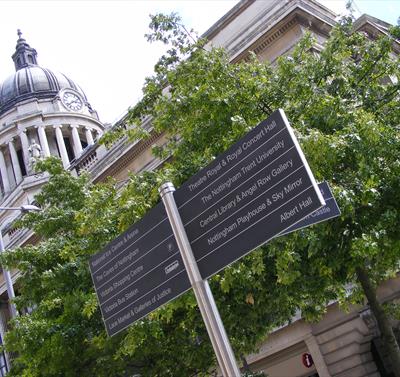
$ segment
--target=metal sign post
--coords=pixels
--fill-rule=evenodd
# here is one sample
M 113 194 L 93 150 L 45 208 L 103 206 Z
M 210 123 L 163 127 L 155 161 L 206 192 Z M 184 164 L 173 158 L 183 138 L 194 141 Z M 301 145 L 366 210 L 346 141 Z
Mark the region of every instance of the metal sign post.
M 166 210 L 175 237 L 192 286 L 204 321 L 220 366 L 223 376 L 228 377 L 240 377 L 240 372 L 237 366 L 234 354 L 231 347 L 212 294 L 207 281 L 202 279 L 179 213 L 173 194 L 175 190 L 173 184 L 168 182 L 162 185 L 159 189 L 160 194 Z

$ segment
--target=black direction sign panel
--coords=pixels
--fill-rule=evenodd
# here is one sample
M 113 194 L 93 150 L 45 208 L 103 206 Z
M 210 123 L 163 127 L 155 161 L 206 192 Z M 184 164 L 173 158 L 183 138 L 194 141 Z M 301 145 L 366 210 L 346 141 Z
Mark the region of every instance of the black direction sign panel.
M 176 242 L 163 205 L 160 203 L 147 213 L 145 217 L 106 246 L 103 251 L 93 256 L 89 263 L 92 276 L 106 328 L 109 335 L 113 335 L 127 327 L 128 325 L 188 290 L 190 285 Z
M 175 193 L 175 198 L 201 274 L 204 280 L 293 225 L 322 206 L 324 201 L 308 165 L 283 111 L 278 110 L 252 130 L 224 153 L 182 185 Z
M 175 198 L 202 277 L 206 279 L 249 252 L 292 226 L 322 206 L 324 201 L 310 170 L 283 112 L 279 110 L 262 122 L 204 169 L 195 175 L 175 192 Z M 113 335 L 124 329 L 130 324 L 190 289 L 190 283 L 163 205 L 161 202 L 147 213 L 145 217 L 109 244 L 103 250 L 90 259 L 90 269 L 108 334 Z
M 291 227 L 279 234 L 279 236 L 284 235 L 303 228 L 340 216 L 341 212 L 335 199 L 327 182 L 323 182 L 318 184 L 318 186 L 325 201 L 325 205 Z

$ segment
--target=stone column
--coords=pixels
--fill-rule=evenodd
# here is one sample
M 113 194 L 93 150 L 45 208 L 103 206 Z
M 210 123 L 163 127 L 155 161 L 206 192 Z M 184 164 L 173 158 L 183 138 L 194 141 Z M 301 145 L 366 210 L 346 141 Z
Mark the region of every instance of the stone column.
M 94 141 L 92 133 L 90 128 L 89 127 L 85 127 L 85 134 L 88 145 L 93 145 L 94 143 Z
M 26 129 L 20 131 L 19 135 L 21 142 L 23 157 L 26 172 L 28 172 L 30 167 L 29 162 L 29 150 L 28 152 L 29 147 L 29 143 L 28 138 L 26 133 Z
M 0 148 L 0 172 L 3 184 L 3 186 L 5 193 L 9 192 L 11 187 L 7 171 L 7 169 L 3 152 Z
M 321 352 L 320 347 L 317 342 L 314 336 L 310 335 L 309 337 L 305 339 L 305 342 L 310 353 L 319 376 L 322 377 L 330 377 L 330 374 L 324 358 Z
M 50 156 L 50 151 L 46 133 L 45 131 L 45 127 L 42 125 L 38 125 L 40 126 L 36 126 L 39 138 L 40 143 L 43 153 L 43 157 L 45 157 L 45 158 Z
M 14 145 L 14 141 L 12 138 L 8 143 L 13 168 L 16 182 L 17 186 L 22 180 L 22 174 L 16 150 Z
M 55 130 L 56 138 L 58 146 L 60 153 L 60 155 L 64 168 L 67 168 L 69 165 L 69 160 L 67 152 L 65 145 L 63 136 L 61 128 L 62 128 L 62 125 L 56 125 L 54 126 L 53 126 Z
M 79 137 L 78 128 L 80 126 L 76 125 L 70 125 L 70 126 L 72 130 L 73 148 L 74 148 L 75 158 L 77 158 L 82 154 L 83 148 L 82 150 L 82 145 Z

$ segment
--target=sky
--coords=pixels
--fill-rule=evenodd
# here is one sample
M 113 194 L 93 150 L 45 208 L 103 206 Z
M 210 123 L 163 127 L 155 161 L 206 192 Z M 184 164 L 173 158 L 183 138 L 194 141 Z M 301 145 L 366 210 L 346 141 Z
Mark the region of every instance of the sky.
M 160 44 L 149 44 L 143 35 L 148 32 L 149 14 L 178 12 L 184 24 L 200 33 L 204 32 L 239 1 L 227 0 L 76 0 L 12 1 L 0 0 L 0 36 L 0 83 L 15 71 L 11 56 L 14 52 L 17 39 L 17 29 L 21 29 L 24 39 L 38 52 L 38 63 L 43 67 L 64 73 L 78 84 L 84 91 L 93 108 L 97 110 L 100 118 L 103 122 L 114 123 L 127 109 L 141 98 L 141 91 L 145 77 L 152 74 L 154 65 L 164 49 Z M 400 15 L 400 0 L 354 0 L 355 16 L 366 13 L 395 25 Z M 340 14 L 344 14 L 346 0 L 319 0 L 327 7 Z

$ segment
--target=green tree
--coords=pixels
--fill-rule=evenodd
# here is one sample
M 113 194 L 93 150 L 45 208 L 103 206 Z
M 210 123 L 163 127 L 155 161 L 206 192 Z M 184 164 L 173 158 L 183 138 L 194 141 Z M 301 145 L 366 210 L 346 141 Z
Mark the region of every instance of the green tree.
M 64 170 L 59 160 L 53 157 L 37 164 L 38 168 L 49 172 L 50 179 L 36 199 L 39 205 L 43 208 L 42 212 L 25 216 L 20 225 L 33 229 L 41 241 L 37 244 L 16 249 L 6 254 L 6 263 L 17 268 L 22 273 L 18 283 L 19 294 L 15 302 L 19 309 L 29 308 L 33 309 L 31 314 L 17 317 L 12 324 L 12 331 L 8 332 L 6 339 L 7 349 L 17 352 L 10 375 L 21 376 L 124 376 L 123 371 L 132 370 L 129 363 L 113 360 L 119 339 L 108 339 L 105 334 L 93 289 L 87 261 L 89 256 L 97 251 L 101 245 L 118 233 L 116 214 L 114 208 L 116 191 L 111 184 L 92 186 L 85 175 L 76 178 Z M 89 224 L 82 215 L 90 209 L 93 213 Z
M 213 277 L 210 284 L 236 356 L 253 352 L 273 327 L 287 323 L 299 308 L 307 320 L 318 320 L 331 300 L 363 303 L 365 295 L 378 320 L 383 339 L 391 355 L 393 364 L 398 365 L 399 351 L 386 313 L 376 299 L 375 289 L 379 284 L 397 273 L 400 259 L 400 203 L 399 60 L 392 52 L 393 37 L 389 35 L 372 41 L 363 34 L 352 32 L 350 21 L 345 20 L 335 28 L 323 51 L 312 53 L 313 39 L 307 34 L 289 57 L 281 57 L 274 68 L 254 58 L 247 62 L 231 64 L 225 50 L 206 48 L 206 41 L 195 41 L 175 16 L 156 15 L 152 17 L 150 40 L 171 44 L 168 53 L 156 64 L 154 76 L 146 79 L 143 98 L 130 112 L 130 121 L 138 126 L 127 131 L 122 128 L 104 138 L 108 142 L 126 132 L 134 139 L 147 137 L 147 133 L 139 127 L 142 117 L 152 116 L 154 132 L 166 133 L 169 142 L 162 148 L 154 148 L 155 155 L 168 159 L 160 170 L 131 176 L 129 182 L 118 195 L 112 183 L 91 185 L 86 176 L 74 178 L 53 161 L 43 161 L 41 168 L 50 172 L 50 181 L 37 199 L 45 211 L 27 215 L 22 225 L 32 228 L 42 240 L 39 244 L 9 252 L 1 261 L 22 271 L 17 307 L 35 307 L 33 314 L 17 318 L 6 341 L 8 349 L 20 352 L 13 374 L 20 376 L 125 376 L 138 371 L 144 376 L 170 376 L 213 375 L 215 358 L 192 293 L 186 294 L 131 326 L 128 330 L 111 339 L 106 337 L 88 269 L 88 258 L 147 212 L 159 199 L 157 190 L 161 183 L 171 179 L 177 187 L 279 107 L 284 109 L 296 133 L 317 180 L 328 180 L 343 212 L 340 218 L 276 239 Z M 345 291 L 349 284 L 352 288 L 350 297 Z
M 399 221 L 399 169 L 400 165 L 399 122 L 399 57 L 393 53 L 393 45 L 398 44 L 399 28 L 392 28 L 391 34 L 372 40 L 366 34 L 353 32 L 351 19 L 344 19 L 333 31 L 323 50 L 318 53 L 312 53 L 313 39 L 309 34 L 302 40 L 290 56 L 280 58 L 274 68 L 253 58 L 250 62 L 231 64 L 225 51 L 217 49 L 205 50 L 205 41 L 193 42 L 176 16 L 157 15 L 152 20 L 153 33 L 148 36 L 149 40 L 169 43 L 171 48 L 156 67 L 156 75 L 146 80 L 143 100 L 130 111 L 132 123 L 138 124 L 142 116 L 152 116 L 155 131 L 170 135 L 170 142 L 164 149 L 155 151 L 164 157 L 172 155 L 173 160 L 168 167 L 177 186 L 222 152 L 242 135 L 277 108 L 283 108 L 294 127 L 317 180 L 329 180 L 343 213 L 341 218 L 279 239 L 265 247 L 262 255 L 254 254 L 216 278 L 226 295 L 244 283 L 235 273 L 243 264 L 259 258 L 264 262 L 250 267 L 250 274 L 259 272 L 263 279 L 258 296 L 253 294 L 258 284 L 246 286 L 256 303 L 263 306 L 274 320 L 281 320 L 295 307 L 300 308 L 306 318 L 317 319 L 331 299 L 361 303 L 366 298 L 377 319 L 381 335 L 397 374 L 400 375 L 400 352 L 387 315 L 376 297 L 376 286 L 398 272 L 400 252 Z M 267 327 L 256 314 L 255 325 L 243 331 L 255 331 L 248 345 L 261 338 Z M 279 299 L 270 301 L 281 309 L 274 318 L 274 309 L 263 300 L 272 293 Z M 228 331 L 234 339 L 243 339 L 236 326 Z M 221 310 L 225 319 L 238 314 Z M 131 137 L 144 136 L 136 130 L 131 131 Z M 349 298 L 346 290 L 350 285 L 352 290 Z M 247 313 L 240 313 L 248 320 Z

